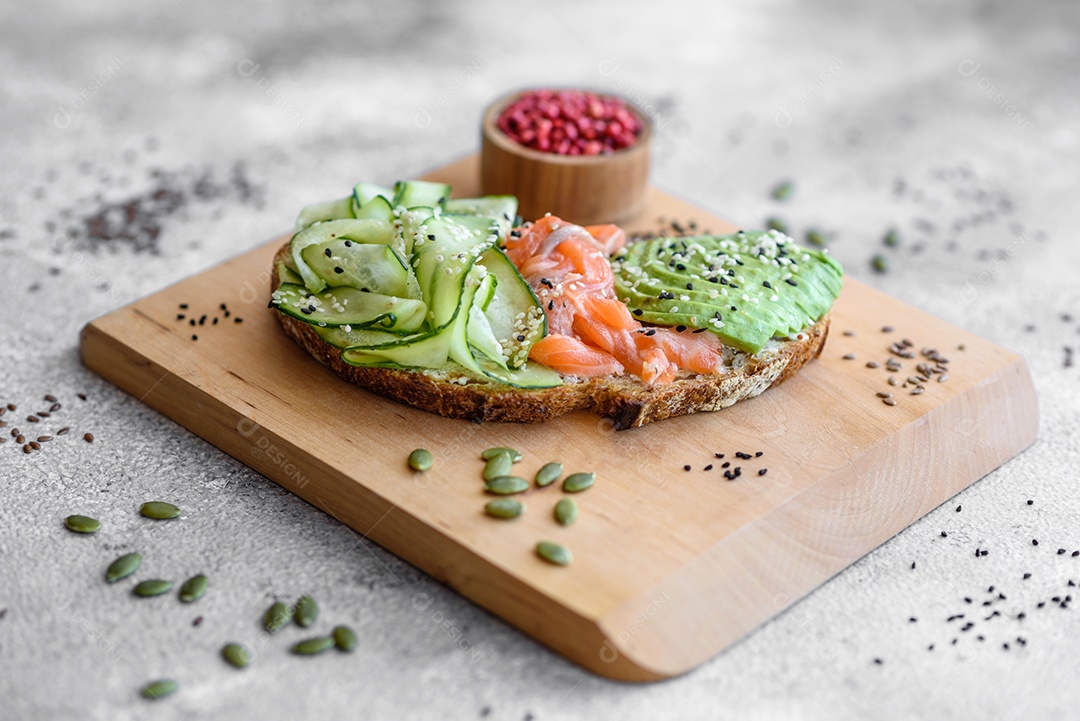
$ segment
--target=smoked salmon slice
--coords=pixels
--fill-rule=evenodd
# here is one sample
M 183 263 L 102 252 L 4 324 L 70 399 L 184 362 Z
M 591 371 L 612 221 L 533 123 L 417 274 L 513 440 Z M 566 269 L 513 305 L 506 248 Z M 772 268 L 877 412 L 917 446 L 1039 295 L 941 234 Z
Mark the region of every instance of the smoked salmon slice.
M 536 221 L 514 229 L 507 241 L 506 253 L 536 293 L 547 315 L 549 334 L 531 348 L 530 358 L 565 375 L 588 377 L 632 373 L 651 385 L 671 382 L 682 369 L 703 373 L 717 373 L 723 369 L 722 344 L 713 333 L 644 326 L 633 317 L 626 305 L 616 297 L 609 257 L 626 244 L 626 233 L 616 225 L 577 226 L 550 214 Z

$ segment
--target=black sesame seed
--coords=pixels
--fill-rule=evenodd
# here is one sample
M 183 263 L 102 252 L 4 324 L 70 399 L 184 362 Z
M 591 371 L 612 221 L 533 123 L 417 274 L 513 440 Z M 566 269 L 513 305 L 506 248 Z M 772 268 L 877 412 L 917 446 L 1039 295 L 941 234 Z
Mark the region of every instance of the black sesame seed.
M 760 457 L 763 455 L 763 451 L 757 451 L 759 452 L 755 452 L 754 457 Z
M 637 308 L 639 309 L 635 309 L 631 312 L 636 316 L 640 316 L 644 313 L 643 309 Z
M 714 453 L 715 458 L 719 459 L 723 459 L 724 458 L 724 454 L 722 453 Z
M 676 331 L 680 333 L 685 331 L 687 330 L 687 326 L 683 325 L 680 325 L 676 326 Z
M 643 334 L 646 336 L 651 336 L 655 335 L 656 331 L 655 329 L 650 329 Z
M 772 286 L 770 282 L 766 280 L 767 281 L 763 281 L 763 285 L 765 288 L 772 289 Z
M 324 255 L 328 258 L 332 258 L 332 252 L 330 248 L 326 248 L 324 251 Z
M 1038 546 L 1039 544 L 1038 540 L 1033 538 L 1031 542 L 1033 546 Z
M 684 465 L 683 468 L 683 470 L 688 472 L 689 471 L 691 470 L 691 466 L 689 465 Z
M 335 266 L 334 271 L 337 274 L 341 274 L 344 272 L 343 268 Z
M 183 314 L 178 314 L 177 316 L 177 320 L 183 320 L 187 317 Z
M 197 341 L 198 340 L 198 336 L 194 334 L 190 337 L 193 341 Z
M 1059 548 L 1057 551 L 1057 555 L 1063 555 L 1065 552 L 1066 554 L 1066 549 L 1063 548 Z
M 942 538 L 944 538 L 948 537 L 948 536 L 947 532 L 943 531 L 942 530 L 940 534 Z
M 713 469 L 714 466 L 711 464 L 709 464 L 704 467 L 704 468 L 705 471 L 709 471 Z
M 731 466 L 730 462 L 724 462 L 721 467 L 723 468 L 727 468 Z
M 186 303 L 182 303 L 178 305 L 180 309 L 188 309 L 189 305 Z
M 1022 575 L 1023 580 L 1027 580 L 1031 578 L 1032 574 L 1029 572 L 1027 572 Z
M 763 468 L 758 471 L 758 476 L 762 476 L 766 475 L 768 469 L 767 468 Z
M 189 320 L 189 325 L 194 326 L 197 324 L 197 321 L 193 318 Z
M 961 512 L 962 508 L 962 505 L 958 505 L 955 510 L 957 512 Z
M 1030 506 L 1031 505 L 1033 505 L 1034 501 L 1029 499 L 1026 503 Z
M 790 278 L 785 280 L 786 283 L 792 286 L 798 287 L 797 286 L 797 282 Z
M 345 240 L 344 243 L 345 247 L 352 247 L 352 242 L 348 240 Z

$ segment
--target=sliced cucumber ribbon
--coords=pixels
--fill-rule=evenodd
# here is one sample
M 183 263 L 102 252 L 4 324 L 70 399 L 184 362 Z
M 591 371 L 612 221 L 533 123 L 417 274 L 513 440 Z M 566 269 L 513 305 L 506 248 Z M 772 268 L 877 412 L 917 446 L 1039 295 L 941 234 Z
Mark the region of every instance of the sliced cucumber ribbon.
M 344 360 L 352 365 L 437 369 L 456 366 L 510 385 L 529 388 L 557 386 L 562 380 L 556 372 L 527 360 L 532 345 L 547 334 L 545 315 L 532 289 L 500 248 L 516 219 L 516 198 L 505 196 L 451 200 L 449 185 L 421 181 L 405 181 L 391 188 L 359 182 L 348 197 L 304 207 L 297 222 L 298 232 L 291 238 L 289 259 L 277 268 L 280 285 L 270 305 L 312 326 L 324 341 L 341 349 Z

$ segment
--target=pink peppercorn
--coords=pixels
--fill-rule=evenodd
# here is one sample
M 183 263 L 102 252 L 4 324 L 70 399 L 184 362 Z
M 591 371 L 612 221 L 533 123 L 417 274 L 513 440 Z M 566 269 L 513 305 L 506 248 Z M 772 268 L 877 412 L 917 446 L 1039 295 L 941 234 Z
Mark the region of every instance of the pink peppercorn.
M 642 129 L 641 121 L 620 98 L 575 90 L 556 90 L 542 89 L 526 92 L 503 110 L 497 121 L 498 128 L 512 140 L 531 149 L 565 155 L 588 155 L 609 154 L 633 145 Z

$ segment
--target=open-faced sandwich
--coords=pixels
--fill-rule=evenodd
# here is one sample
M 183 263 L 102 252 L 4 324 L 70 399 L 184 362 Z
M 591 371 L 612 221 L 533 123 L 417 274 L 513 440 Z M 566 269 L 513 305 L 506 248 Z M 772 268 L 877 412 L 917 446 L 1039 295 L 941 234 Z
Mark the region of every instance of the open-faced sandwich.
M 581 227 L 549 215 L 532 222 L 516 222 L 516 199 L 504 196 L 452 200 L 449 185 L 409 180 L 389 189 L 361 182 L 350 196 L 302 209 L 295 234 L 276 256 L 271 305 L 286 333 L 318 360 L 349 381 L 392 399 L 444 416 L 475 421 L 538 422 L 578 409 L 592 409 L 622 430 L 669 417 L 725 408 L 784 380 L 820 353 L 828 331 L 828 313 L 842 285 L 842 267 L 824 251 L 800 247 L 780 232 L 741 231 L 730 235 L 659 238 L 629 242 L 623 230 L 613 225 Z

